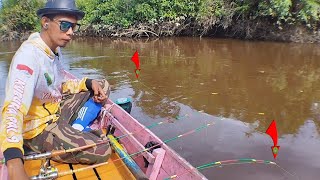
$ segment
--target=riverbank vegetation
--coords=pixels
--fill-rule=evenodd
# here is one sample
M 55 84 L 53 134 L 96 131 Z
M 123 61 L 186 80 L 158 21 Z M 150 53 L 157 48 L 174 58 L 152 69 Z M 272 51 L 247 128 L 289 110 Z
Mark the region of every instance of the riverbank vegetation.
M 87 36 L 112 37 L 150 37 L 173 36 L 204 36 L 227 37 L 246 39 L 256 39 L 307 42 L 320 42 L 320 33 L 319 29 L 320 19 L 320 0 L 208 0 L 104 0 L 77 0 L 78 7 L 87 13 L 85 17 L 81 22 L 82 26 L 82 30 L 78 35 Z M 36 10 L 44 4 L 44 0 L 4 0 L 0 12 L 0 29 L 1 39 L 7 40 L 24 37 L 25 33 L 30 31 L 39 30 L 38 24 L 38 19 L 35 14 Z

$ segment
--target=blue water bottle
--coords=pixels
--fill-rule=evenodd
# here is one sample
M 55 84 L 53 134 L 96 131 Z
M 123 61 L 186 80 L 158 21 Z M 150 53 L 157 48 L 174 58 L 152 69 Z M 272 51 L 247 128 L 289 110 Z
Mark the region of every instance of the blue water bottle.
M 84 105 L 80 110 L 78 113 L 78 116 L 74 122 L 73 121 L 72 127 L 80 131 L 82 131 L 95 120 L 99 113 L 101 109 L 102 105 L 99 103 L 94 102 L 92 98 L 90 98 Z

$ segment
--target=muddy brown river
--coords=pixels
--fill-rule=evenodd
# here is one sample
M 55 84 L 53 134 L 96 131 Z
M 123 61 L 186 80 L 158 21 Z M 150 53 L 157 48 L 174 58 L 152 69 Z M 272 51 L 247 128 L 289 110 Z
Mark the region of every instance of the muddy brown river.
M 131 97 L 133 101 L 132 116 L 145 125 L 170 119 L 171 122 L 152 128 L 153 132 L 164 140 L 194 129 L 207 123 L 215 124 L 201 131 L 176 140 L 168 144 L 195 167 L 214 161 L 244 158 L 252 158 L 266 160 L 274 160 L 271 150 L 273 143 L 271 139 L 265 132 L 272 120 L 276 121 L 278 129 L 280 150 L 276 161 L 280 167 L 271 165 L 257 164 L 248 164 L 209 168 L 201 171 L 208 179 L 217 180 L 230 180 L 234 179 L 249 180 L 282 180 L 287 179 L 318 180 L 320 175 L 320 46 L 311 44 L 277 43 L 271 42 L 251 42 L 225 39 L 197 38 L 166 38 L 159 40 L 105 40 L 89 38 L 74 40 L 64 50 L 64 66 L 71 72 L 79 77 L 87 76 L 91 78 L 107 78 L 112 85 L 112 92 L 110 98 L 114 100 L 121 97 Z M 18 49 L 20 42 L 2 42 L 0 46 L 0 105 L 4 103 L 5 83 L 13 52 Z M 130 58 L 137 49 L 139 53 L 141 64 L 141 73 L 138 82 L 134 74 L 135 67 Z

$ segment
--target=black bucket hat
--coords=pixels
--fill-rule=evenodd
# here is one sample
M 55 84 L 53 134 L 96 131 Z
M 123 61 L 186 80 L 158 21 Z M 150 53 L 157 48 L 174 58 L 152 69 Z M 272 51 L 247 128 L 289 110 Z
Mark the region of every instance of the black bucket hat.
M 45 15 L 56 14 L 66 14 L 75 15 L 77 19 L 77 20 L 81 20 L 84 17 L 85 13 L 77 9 L 76 5 L 74 0 L 48 0 L 44 8 L 38 10 L 37 13 L 38 16 L 41 17 Z

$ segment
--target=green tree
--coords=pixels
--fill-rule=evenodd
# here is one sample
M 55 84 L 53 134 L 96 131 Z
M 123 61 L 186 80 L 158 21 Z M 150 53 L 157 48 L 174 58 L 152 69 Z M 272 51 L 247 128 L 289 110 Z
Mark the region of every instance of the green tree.
M 39 7 L 43 6 L 44 1 L 42 0 L 7 0 L 3 2 L 3 7 L 0 12 L 0 18 L 2 22 L 0 26 L 0 32 L 3 34 L 7 34 L 13 31 L 20 33 L 22 32 L 31 31 L 36 29 L 38 24 L 39 24 L 39 20 L 36 14 L 36 10 L 40 8 Z

